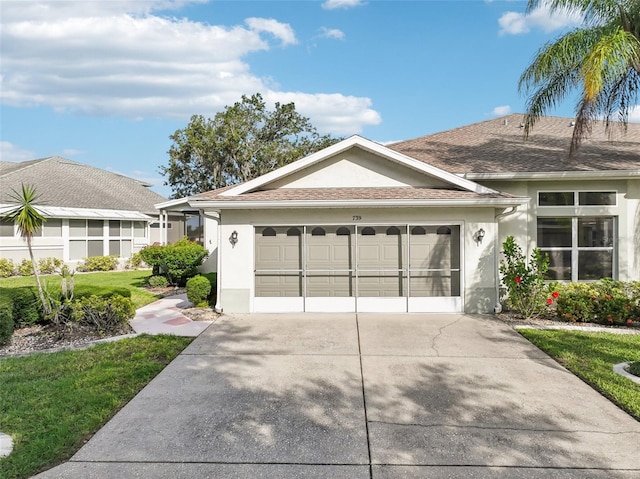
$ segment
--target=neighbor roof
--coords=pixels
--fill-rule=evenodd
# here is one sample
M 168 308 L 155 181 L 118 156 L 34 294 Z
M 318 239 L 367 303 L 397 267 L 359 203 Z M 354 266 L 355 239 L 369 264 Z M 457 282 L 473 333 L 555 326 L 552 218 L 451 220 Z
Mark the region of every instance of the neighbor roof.
M 0 203 L 13 203 L 10 197 L 11 189 L 19 190 L 22 183 L 34 186 L 39 197 L 38 204 L 59 207 L 81 208 L 111 210 L 138 211 L 144 213 L 157 214 L 154 204 L 167 200 L 163 197 L 147 188 L 151 185 L 141 181 L 60 157 L 50 157 L 18 163 L 0 162 L 0 181 L 2 188 L 0 195 Z
M 526 141 L 523 134 L 523 114 L 513 114 L 507 116 L 465 126 L 409 140 L 386 145 L 391 149 L 437 167 L 457 174 L 521 172 L 613 171 L 640 171 L 640 124 L 629 123 L 626 133 L 613 124 L 610 137 L 602 123 L 595 125 L 590 136 L 584 140 L 580 147 L 575 161 L 571 162 L 567 156 L 573 131 L 572 118 L 542 117 L 537 121 Z

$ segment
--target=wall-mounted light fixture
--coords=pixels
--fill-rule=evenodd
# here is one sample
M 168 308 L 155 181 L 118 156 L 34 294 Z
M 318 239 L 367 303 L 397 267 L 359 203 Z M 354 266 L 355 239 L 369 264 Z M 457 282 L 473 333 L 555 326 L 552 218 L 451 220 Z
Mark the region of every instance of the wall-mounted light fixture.
M 234 230 L 231 234 L 229 238 L 229 241 L 231 244 L 234 248 L 238 241 L 238 235 L 237 231 Z
M 485 230 L 482 228 L 481 228 L 476 232 L 474 233 L 473 238 L 477 244 L 482 243 L 482 241 L 485 235 Z

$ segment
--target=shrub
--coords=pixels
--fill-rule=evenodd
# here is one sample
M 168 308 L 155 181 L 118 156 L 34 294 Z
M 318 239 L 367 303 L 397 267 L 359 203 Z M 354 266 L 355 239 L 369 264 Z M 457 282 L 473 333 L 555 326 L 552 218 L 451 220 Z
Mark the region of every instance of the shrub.
M 78 271 L 88 272 L 103 271 L 107 271 L 116 270 L 118 263 L 118 256 L 112 255 L 110 256 L 100 256 L 90 257 L 84 258 L 82 262 L 77 266 Z
M 595 300 L 597 296 L 597 292 L 591 283 L 569 283 L 556 285 L 559 291 L 559 297 L 557 300 L 556 314 L 563 320 L 574 322 L 589 322 L 594 320 L 595 314 Z
M 140 253 L 145 263 L 153 267 L 153 275 L 157 275 L 161 273 L 166 276 L 170 284 L 184 285 L 188 279 L 196 275 L 198 266 L 200 266 L 208 253 L 204 247 L 194 242 L 189 241 L 186 237 L 175 243 L 163 246 L 155 245 L 143 248 Z
M 535 317 L 546 311 L 549 287 L 545 283 L 544 276 L 549 266 L 549 258 L 538 249 L 534 249 L 528 262 L 520 247 L 514 240 L 513 236 L 508 236 L 503 244 L 504 259 L 500 265 L 503 283 L 507 289 L 508 298 L 507 303 L 510 308 L 527 318 Z
M 15 275 L 15 267 L 12 260 L 4 258 L 0 258 L 0 278 L 6 278 Z
M 138 253 L 134 253 L 126 262 L 125 267 L 127 269 L 132 269 L 136 270 L 142 266 L 143 262 L 143 260 L 141 255 L 138 251 Z
M 126 288 L 107 286 L 81 285 L 76 285 L 74 289 L 74 298 L 82 298 L 92 296 L 97 296 L 106 299 L 116 295 L 122 296 L 126 298 L 131 298 L 131 291 Z
M 640 377 L 640 362 L 632 362 L 629 366 L 629 373 L 631 373 L 633 375 Z
M 5 299 L 0 299 L 0 346 L 8 343 L 13 333 L 15 326 L 13 315 L 13 310 L 12 303 Z
M 96 295 L 74 300 L 71 305 L 73 321 L 80 325 L 102 333 L 111 333 L 120 331 L 126 323 L 126 321 L 135 315 L 135 309 L 130 299 L 118 295 L 114 295 L 109 298 L 103 298 Z
M 186 293 L 189 300 L 191 302 L 196 306 L 208 306 L 207 299 L 208 298 L 212 288 L 211 284 L 207 278 L 201 275 L 197 275 L 189 279 L 186 284 Z
M 36 287 L 21 287 L 19 288 L 0 288 L 0 297 L 3 303 L 9 305 L 11 309 L 11 316 L 16 327 L 20 327 L 31 326 L 40 322 L 43 318 L 41 308 L 41 304 L 38 298 Z
M 18 274 L 21 276 L 31 276 L 34 274 L 33 269 L 33 265 L 31 261 L 27 259 L 23 259 L 19 266 L 17 268 Z
M 38 261 L 38 269 L 40 273 L 45 274 L 53 274 L 59 271 L 63 264 L 63 261 L 57 258 L 53 257 L 46 257 L 48 258 L 43 258 Z
M 168 282 L 167 278 L 163 276 L 156 275 L 154 276 L 150 276 L 148 280 L 148 282 L 149 286 L 154 287 L 164 287 L 168 286 Z

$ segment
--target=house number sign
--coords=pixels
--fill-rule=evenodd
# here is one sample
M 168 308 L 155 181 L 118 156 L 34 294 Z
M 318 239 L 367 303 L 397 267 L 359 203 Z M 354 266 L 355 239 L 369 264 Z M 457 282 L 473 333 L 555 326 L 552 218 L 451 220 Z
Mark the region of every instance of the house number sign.
M 362 216 L 358 215 L 353 215 L 352 217 L 352 221 L 358 221 L 362 220 Z

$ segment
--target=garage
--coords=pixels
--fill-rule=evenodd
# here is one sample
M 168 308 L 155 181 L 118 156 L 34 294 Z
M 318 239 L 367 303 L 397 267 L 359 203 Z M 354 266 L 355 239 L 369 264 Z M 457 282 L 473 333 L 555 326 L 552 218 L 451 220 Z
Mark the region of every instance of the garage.
M 253 311 L 262 312 L 304 311 L 309 312 L 462 312 L 461 235 L 461 224 L 377 224 L 321 225 L 274 225 L 254 226 L 254 298 Z

